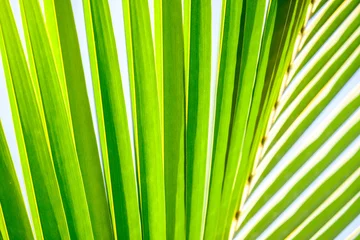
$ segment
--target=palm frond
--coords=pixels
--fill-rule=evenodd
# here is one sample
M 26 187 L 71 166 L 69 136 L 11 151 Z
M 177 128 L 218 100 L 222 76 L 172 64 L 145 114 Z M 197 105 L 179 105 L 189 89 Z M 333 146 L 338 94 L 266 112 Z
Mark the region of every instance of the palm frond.
M 32 231 L 29 219 L 26 210 L 24 202 L 13 164 L 7 144 L 3 130 L 2 125 L 0 121 L 0 157 L 2 161 L 0 169 L 0 180 L 2 184 L 0 191 L 0 235 L 1 239 L 9 239 L 9 235 L 12 238 L 24 238 L 32 239 Z
M 221 0 L 222 9 L 215 9 L 215 1 L 199 0 L 122 0 L 120 10 L 108 0 L 83 0 L 81 15 L 85 19 L 86 43 L 79 41 L 80 36 L 71 0 L 19 0 L 19 11 L 14 11 L 11 0 L 0 0 L 0 47 L 3 67 L 17 144 L 15 151 L 19 151 L 21 167 L 20 172 L 11 156 L 2 126 L 0 134 L 0 239 L 191 239 L 352 239 L 359 236 L 360 172 L 360 25 L 360 4 L 352 0 Z M 117 24 L 123 24 L 124 52 L 119 44 Z M 88 82 L 92 82 L 95 107 L 89 101 Z M 18 178 L 23 173 L 26 191 L 22 191 Z M 88 59 L 79 50 L 87 47 Z M 90 70 L 83 66 L 84 60 L 90 62 Z M 22 27 L 17 25 L 14 17 L 19 17 Z M 91 72 L 91 79 L 87 79 L 84 72 Z M 92 119 L 91 111 L 96 111 L 96 119 Z M 121 15 L 118 23 L 113 13 Z M 218 26 L 216 17 L 220 13 Z
M 271 238 L 304 239 L 335 238 L 359 213 L 350 214 L 349 209 L 355 209 L 360 188 L 355 183 L 358 177 L 359 161 L 359 107 L 359 82 L 356 73 L 359 68 L 359 26 L 355 23 L 358 19 L 359 5 L 351 1 L 342 2 L 329 1 L 315 11 L 316 4 L 309 4 L 310 19 L 298 36 L 294 56 L 282 81 L 283 86 L 269 122 L 265 140 L 258 150 L 256 162 L 244 201 L 240 208 L 240 217 L 237 224 L 239 239 L 248 238 Z
M 115 232 L 118 237 L 122 236 L 130 238 L 140 238 L 141 234 L 141 225 L 139 211 L 139 201 L 137 196 L 136 177 L 132 152 L 126 111 L 117 53 L 109 6 L 107 2 L 84 1 L 84 10 L 88 41 L 88 45 L 91 65 L 94 90 L 96 100 L 97 116 L 103 154 L 104 169 L 114 229 Z
M 164 149 L 164 153 L 166 216 L 167 239 L 186 239 L 185 228 L 185 138 L 186 124 L 185 93 L 185 82 L 184 77 L 185 73 L 184 50 L 181 1 L 168 0 L 162 2 L 162 27 L 163 69 L 163 99 Z
M 186 176 L 186 192 L 185 196 L 186 222 L 186 237 L 190 239 L 200 239 L 203 233 L 206 205 L 206 200 L 205 196 L 209 193 L 206 187 L 206 179 L 208 170 L 207 158 L 208 136 L 209 113 L 210 97 L 211 65 L 211 27 L 211 8 L 210 1 L 190 1 L 191 8 L 190 13 L 189 45 L 188 88 L 188 99 L 186 141 L 186 164 L 185 168 Z

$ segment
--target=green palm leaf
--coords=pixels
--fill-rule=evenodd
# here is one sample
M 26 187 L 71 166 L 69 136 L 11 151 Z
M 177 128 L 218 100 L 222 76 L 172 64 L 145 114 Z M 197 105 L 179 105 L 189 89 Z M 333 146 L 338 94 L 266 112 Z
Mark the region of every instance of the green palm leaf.
M 85 26 L 78 25 L 73 12 L 74 4 L 69 0 L 19 0 L 19 6 L 8 0 L 0 0 L 0 46 L 4 81 L 0 80 L 7 92 L 11 113 L 0 110 L 0 114 L 11 114 L 18 147 L 8 146 L 2 126 L 0 132 L 0 239 L 299 239 L 354 239 L 359 237 L 360 191 L 360 63 L 360 4 L 355 0 L 237 0 L 221 0 L 222 9 L 215 9 L 220 2 L 205 0 L 121 0 L 122 10 L 107 0 L 82 0 L 82 11 L 75 11 L 84 18 Z M 126 52 L 121 52 L 118 29 L 124 38 Z M 21 169 L 17 169 L 17 161 L 11 154 L 19 151 Z M 23 174 L 25 191 L 20 188 L 18 174 Z M 89 104 L 93 93 L 96 106 Z M 11 117 L 0 115 L 2 123 Z M 118 23 L 114 14 L 119 14 L 122 21 Z M 92 119 L 91 111 L 96 111 L 96 119 Z M 91 79 L 85 76 L 84 72 L 91 72 Z M 82 30 L 86 30 L 86 37 L 81 38 Z M 90 70 L 83 66 L 89 60 Z
M 283 92 L 278 99 L 264 144 L 258 149 L 258 165 L 254 167 L 248 193 L 242 206 L 238 223 L 239 231 L 238 238 L 284 238 L 289 234 L 288 238 L 302 239 L 307 238 L 335 238 L 358 214 L 344 214 L 342 227 L 334 223 L 342 214 L 343 205 L 355 208 L 356 196 L 359 189 L 353 182 L 357 177 L 359 150 L 358 142 L 359 124 L 359 82 L 355 74 L 359 67 L 359 35 L 358 17 L 359 5 L 351 1 L 340 4 L 335 1 L 329 1 L 316 13 L 313 5 L 308 6 L 312 11 L 310 20 L 298 37 L 298 48 L 283 81 Z M 328 20 L 317 14 L 330 15 Z M 329 230 L 331 224 L 335 224 L 333 230 Z M 317 32 L 312 34 L 313 28 L 317 28 Z
M 3 162 L 2 163 L 0 170 L 1 181 L 3 185 L 0 191 L 0 202 L 1 200 L 0 209 L 0 231 L 2 239 L 24 238 L 32 238 L 33 234 L 27 214 L 24 202 L 18 182 L 16 174 L 10 154 L 6 141 L 1 122 L 0 123 L 0 156 Z
M 131 149 L 127 119 L 119 66 L 118 62 L 115 42 L 110 15 L 109 7 L 107 2 L 84 1 L 84 9 L 88 40 L 93 82 L 98 115 L 98 123 L 102 146 L 104 167 L 110 207 L 113 217 L 113 224 L 115 233 L 118 237 L 125 236 L 129 238 L 139 238 L 141 234 L 141 228 L 140 223 L 136 184 L 136 180 Z

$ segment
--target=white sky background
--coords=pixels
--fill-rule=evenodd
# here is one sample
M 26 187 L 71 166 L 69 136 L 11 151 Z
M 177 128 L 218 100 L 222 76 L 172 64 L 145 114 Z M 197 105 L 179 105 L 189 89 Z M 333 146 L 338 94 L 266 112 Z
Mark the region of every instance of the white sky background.
M 132 130 L 130 95 L 128 74 L 126 52 L 124 26 L 122 16 L 122 5 L 120 0 L 109 0 L 116 41 L 124 93 L 129 121 L 129 130 Z M 8 97 L 4 73 L 2 66 L 2 60 L 0 56 L 0 119 L 4 127 L 5 134 L 10 148 L 16 170 L 19 176 L 20 185 L 22 190 L 25 195 L 25 186 L 21 170 L 21 166 L 17 146 Z M 72 0 L 74 15 L 79 39 L 82 58 L 85 74 L 87 87 L 93 120 L 96 130 L 96 114 L 91 79 L 90 65 L 88 56 L 85 27 L 81 0 Z M 213 119 L 214 108 L 215 82 L 216 75 L 219 44 L 221 8 L 221 0 L 212 0 L 212 62 L 211 113 Z M 17 0 L 10 0 L 13 8 L 18 27 L 21 28 L 21 18 Z M 341 236 L 347 236 L 354 228 L 360 224 L 360 219 L 358 218 L 343 231 Z M 360 81 L 360 70 L 352 77 Z M 153 0 L 149 0 L 149 7 L 153 5 Z M 153 19 L 153 9 L 150 7 L 151 10 L 150 15 Z M 210 122 L 210 130 L 213 125 L 213 121 Z M 22 40 L 24 44 L 23 34 L 20 30 L 22 36 Z M 98 133 L 96 133 L 98 140 Z M 132 134 L 130 134 L 132 139 Z

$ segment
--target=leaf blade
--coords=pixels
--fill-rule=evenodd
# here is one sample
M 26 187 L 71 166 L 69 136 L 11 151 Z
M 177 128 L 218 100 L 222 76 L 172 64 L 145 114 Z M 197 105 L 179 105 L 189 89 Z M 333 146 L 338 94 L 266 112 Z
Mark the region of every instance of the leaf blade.
M 30 39 L 32 49 L 33 49 L 34 57 L 41 95 L 44 107 L 45 118 L 47 126 L 52 154 L 65 209 L 67 216 L 71 235 L 79 237 L 92 238 L 93 236 L 88 207 L 74 140 L 73 129 L 68 106 L 69 104 L 65 97 L 67 91 L 61 83 L 56 67 L 50 42 L 49 41 L 38 1 L 21 1 L 24 7 Z
M 94 90 L 98 97 L 96 104 L 99 112 L 97 116 L 102 118 L 104 122 L 100 122 L 99 128 L 104 139 L 104 145 L 101 147 L 107 152 L 107 158 L 103 159 L 109 195 L 111 194 L 113 209 L 113 216 L 117 238 L 125 237 L 137 239 L 141 237 L 141 231 L 140 214 L 136 181 L 135 168 L 131 148 L 130 138 L 120 72 L 120 68 L 118 62 L 115 40 L 113 31 L 109 6 L 107 1 L 98 2 L 84 0 L 84 11 L 86 15 L 86 23 L 88 30 L 89 52 L 91 52 L 92 64 L 91 64 L 93 79 Z
M 10 237 L 13 239 L 26 237 L 27 239 L 31 239 L 34 237 L 32 231 L 22 195 L 16 174 L 5 137 L 2 125 L 0 121 L 0 157 L 1 161 L 0 168 L 0 181 L 3 183 L 0 189 L 0 218 L 4 218 L 0 222 L 4 221 L 2 225 L 4 224 L 5 230 L 1 225 L 1 235 L 4 235 L 5 239 Z
M 56 49 L 61 52 L 58 55 L 60 59 L 58 65 L 64 69 L 64 84 L 67 90 L 73 127 L 76 149 L 78 157 L 91 219 L 95 239 L 96 238 L 112 239 L 112 233 L 108 203 L 107 203 L 101 170 L 100 161 L 90 109 L 81 57 L 80 51 L 71 4 L 69 0 L 61 1 L 45 0 L 45 13 L 48 14 L 46 24 L 51 23 L 50 18 L 56 23 L 52 25 L 47 25 L 47 29 L 52 29 L 56 31 L 49 35 L 59 43 L 59 47 L 52 47 L 53 50 Z
M 34 220 L 35 233 L 37 237 L 43 238 L 43 235 L 50 238 L 56 238 L 60 236 L 67 238 L 69 237 L 68 227 L 57 180 L 54 167 L 52 163 L 52 157 L 48 141 L 46 129 L 43 119 L 38 107 L 39 99 L 32 81 L 30 75 L 12 14 L 8 2 L 3 2 L 4 10 L 0 12 L 1 36 L 0 40 L 3 62 L 6 78 L 7 87 L 9 94 L 17 140 L 20 152 L 21 161 L 33 220 Z M 56 228 L 51 224 L 55 222 Z
M 124 8 L 126 19 L 126 31 L 128 55 L 131 59 L 130 66 L 130 86 L 132 93 L 132 100 L 135 105 L 136 117 L 134 120 L 135 132 L 135 142 L 138 155 L 138 160 L 139 178 L 141 195 L 141 208 L 143 231 L 143 238 L 153 238 L 162 239 L 166 237 L 166 224 L 164 180 L 164 172 L 162 148 L 161 118 L 157 83 L 156 68 L 151 30 L 148 2 L 136 0 L 137 1 L 123 1 Z

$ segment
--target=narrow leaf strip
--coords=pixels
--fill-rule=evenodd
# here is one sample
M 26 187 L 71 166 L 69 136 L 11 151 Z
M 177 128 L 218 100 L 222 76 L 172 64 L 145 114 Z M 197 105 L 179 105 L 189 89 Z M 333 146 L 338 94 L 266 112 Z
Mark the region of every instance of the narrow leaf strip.
M 235 191 L 234 187 L 240 168 L 246 169 L 248 164 L 248 158 L 242 155 L 248 120 L 249 117 L 257 71 L 258 61 L 260 57 L 260 53 L 263 30 L 265 23 L 266 1 L 263 0 L 259 1 L 246 1 L 245 9 L 244 36 L 241 58 L 240 73 L 239 77 L 240 81 L 240 86 L 237 93 L 237 98 L 235 103 L 233 124 L 230 135 L 229 145 L 227 159 L 227 163 L 224 178 L 222 194 L 221 213 L 222 213 L 221 222 L 218 227 L 220 234 L 222 231 L 222 237 L 227 239 L 230 231 L 231 222 L 232 218 L 235 214 L 235 209 L 230 206 L 231 200 Z
M 185 169 L 185 86 L 184 63 L 184 53 L 182 21 L 182 9 L 180 0 L 162 0 L 163 16 L 163 27 L 162 31 L 163 43 L 163 56 L 164 96 L 164 155 L 165 177 L 166 217 L 167 239 L 185 239 L 185 177 L 184 173 Z
M 71 120 L 67 108 L 68 102 L 63 91 L 67 90 L 62 88 L 54 60 L 53 54 L 46 30 L 39 3 L 35 0 L 31 1 L 21 1 L 24 7 L 27 24 L 37 72 L 41 95 L 43 101 L 45 117 L 48 130 L 51 149 L 54 159 L 54 163 L 68 221 L 71 236 L 81 238 L 92 239 L 93 237 L 91 224 L 85 192 L 76 150 Z
M 61 1 L 53 0 L 43 0 L 45 16 L 45 22 L 53 54 L 53 59 L 55 63 L 58 75 L 60 80 L 61 86 L 63 90 L 66 89 L 65 77 L 64 64 L 67 63 L 63 61 L 60 43 L 60 38 L 58 29 L 58 24 L 62 24 L 61 23 L 57 21 L 56 11 L 54 1 L 60 2 Z M 67 95 L 63 96 L 67 98 Z M 66 93 L 66 91 L 62 92 Z
M 3 38 L 3 34 L 0 25 L 0 43 L 3 66 L 4 71 L 5 75 L 8 94 L 12 113 L 12 117 L 15 130 L 16 139 L 20 157 L 27 194 L 28 199 L 30 207 L 30 211 L 32 216 L 32 220 L 35 232 L 35 236 L 41 239 L 43 238 L 43 234 L 41 228 L 40 218 L 39 214 L 36 200 L 35 196 L 35 192 L 31 175 L 30 169 L 25 142 L 22 129 L 17 102 L 13 86 L 11 73 L 10 71 L 9 64 L 5 47 L 5 43 Z M 39 104 L 41 99 L 37 98 Z M 44 123 L 44 119 L 42 118 L 42 119 Z M 36 72 L 33 73 L 36 74 Z
M 156 69 L 153 44 L 151 30 L 149 10 L 147 1 L 136 0 L 126 1 L 124 9 L 126 18 L 126 28 L 128 55 L 131 55 L 133 66 L 129 66 L 130 74 L 134 73 L 134 82 L 131 86 L 134 97 L 135 94 L 136 116 L 135 123 L 137 135 L 138 160 L 140 176 L 141 206 L 143 233 L 143 238 L 148 239 L 164 239 L 166 236 L 166 229 L 164 168 L 162 155 L 162 143 L 160 111 L 156 74 Z M 129 44 L 129 39 L 131 39 L 131 50 Z
M 219 220 L 220 210 L 218 206 L 220 205 L 227 149 L 232 111 L 232 104 L 235 81 L 235 73 L 237 61 L 237 51 L 234 51 L 238 46 L 240 31 L 240 24 L 242 9 L 242 1 L 224 0 L 223 2 L 221 44 L 217 89 L 216 108 L 214 138 L 212 158 L 212 168 L 209 195 L 209 202 L 207 210 L 205 233 L 204 237 L 207 239 L 215 239 L 217 231 L 217 225 Z
M 0 181 L 2 184 L 0 190 L 0 218 L 3 218 L 4 221 L 0 220 L 0 227 L 1 235 L 7 235 L 13 239 L 32 239 L 33 237 L 32 231 L 27 213 L 25 207 L 24 201 L 13 164 L 8 147 L 3 130 L 2 125 L 0 121 Z M 2 227 L 3 223 L 5 228 Z
M 190 42 L 190 28 L 191 8 L 191 1 L 193 0 L 184 0 L 182 1 L 183 7 L 183 21 L 184 51 L 184 56 L 185 70 L 184 68 L 185 74 L 185 98 L 186 116 L 186 120 L 187 122 L 188 104 L 188 100 L 189 80 L 189 72 Z
M 270 49 L 271 45 L 271 41 L 274 29 L 276 16 L 277 2 L 274 2 L 270 7 L 268 15 L 266 21 L 265 31 L 263 36 L 261 53 L 258 66 L 257 75 L 249 118 L 247 129 L 246 137 L 243 150 L 243 156 L 248 158 L 252 148 L 258 148 L 253 143 L 256 131 L 258 115 L 262 108 L 260 104 L 262 96 L 264 89 L 266 71 L 269 58 Z M 248 189 L 252 175 L 253 166 L 257 164 L 254 162 L 255 158 L 249 158 L 247 168 L 242 169 L 247 171 L 246 173 L 247 179 L 243 178 L 238 178 L 236 183 L 234 189 L 242 189 L 242 192 L 236 196 L 233 201 L 236 201 L 237 206 L 241 208 L 243 203 L 245 200 L 248 193 L 247 189 Z
M 2 208 L 1 203 L 0 205 L 0 238 L 4 240 L 9 240 L 9 235 L 8 233 L 6 224 L 5 219 Z
M 106 185 L 107 191 L 107 196 L 109 204 L 110 212 L 114 234 L 116 235 L 116 225 L 114 209 L 114 204 L 111 184 L 108 155 L 105 127 L 105 122 L 103 114 L 103 106 L 100 88 L 99 72 L 98 67 L 96 53 L 96 47 L 95 42 L 94 33 L 91 10 L 89 1 L 83 1 L 83 5 L 86 31 L 88 50 L 91 69 L 92 85 L 93 85 L 96 110 L 98 130 L 100 142 L 100 149 L 104 171 Z
M 52 160 L 52 156 L 49 147 L 47 135 L 44 123 L 39 110 L 38 99 L 35 93 L 33 82 L 30 78 L 30 74 L 27 65 L 15 23 L 8 1 L 1 1 L 1 5 L 5 8 L 0 12 L 0 23 L 2 28 L 0 42 L 4 67 L 14 122 L 16 135 L 20 153 L 21 160 L 35 231 L 36 237 L 42 239 L 43 237 L 52 239 L 61 237 L 65 238 L 69 238 L 68 227 L 63 207 L 59 188 Z
M 160 111 L 160 118 L 162 122 L 163 120 L 163 111 L 164 105 L 163 107 L 164 100 L 163 96 L 164 88 L 163 70 L 164 58 L 163 53 L 164 49 L 163 28 L 164 21 L 163 16 L 163 1 L 165 0 L 154 0 L 154 19 L 155 37 L 154 42 L 155 40 L 155 60 L 156 74 L 157 84 L 158 96 Z M 178 9 L 181 10 L 180 6 Z
M 126 48 L 127 56 L 128 70 L 130 86 L 131 105 L 132 113 L 133 135 L 134 143 L 136 167 L 138 186 L 139 186 L 141 181 L 140 170 L 137 166 L 140 166 L 139 157 L 139 146 L 137 120 L 136 122 L 137 116 L 136 103 L 135 88 L 134 63 L 133 48 L 133 44 L 131 28 L 130 10 L 129 1 L 122 1 L 123 14 L 124 26 L 125 30 Z M 139 195 L 141 199 L 141 191 L 139 191 Z M 141 206 L 141 200 L 140 203 Z
M 206 201 L 208 192 L 206 188 L 206 176 L 208 171 L 207 156 L 208 134 L 210 99 L 211 65 L 211 1 L 207 0 L 201 0 L 197 1 L 191 1 L 189 56 L 189 76 L 187 124 L 186 145 L 186 215 L 187 239 L 202 239 L 204 231 L 206 218 L 205 214 L 207 205 Z
M 53 33 L 59 37 L 61 63 L 62 61 L 66 80 L 66 86 L 68 94 L 70 107 L 71 118 L 73 126 L 77 153 L 82 174 L 94 235 L 95 238 L 110 239 L 113 235 L 111 227 L 109 209 L 105 193 L 99 155 L 97 147 L 95 135 L 85 81 L 76 29 L 70 0 L 65 0 L 59 1 L 55 0 L 46 0 L 45 3 L 45 13 L 50 12 L 51 14 L 53 7 L 55 12 L 54 15 L 56 22 L 55 26 L 48 25 L 47 29 L 52 28 L 56 28 L 58 32 Z M 52 50 L 57 49 L 53 45 Z M 47 24 L 50 17 L 47 20 Z
M 84 0 L 84 9 L 88 31 L 89 43 L 89 51 L 92 59 L 91 66 L 93 70 L 94 91 L 100 98 L 97 102 L 99 113 L 104 120 L 104 125 L 99 124 L 99 128 L 106 137 L 106 146 L 102 144 L 102 148 L 108 153 L 108 158 L 103 160 L 108 189 L 112 201 L 114 214 L 117 238 L 139 239 L 141 236 L 140 213 L 139 207 L 135 173 L 129 135 L 128 124 L 118 59 L 109 6 L 107 1 L 90 1 Z

